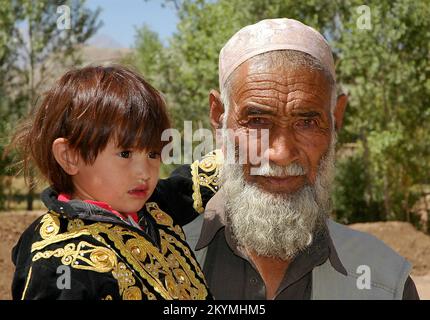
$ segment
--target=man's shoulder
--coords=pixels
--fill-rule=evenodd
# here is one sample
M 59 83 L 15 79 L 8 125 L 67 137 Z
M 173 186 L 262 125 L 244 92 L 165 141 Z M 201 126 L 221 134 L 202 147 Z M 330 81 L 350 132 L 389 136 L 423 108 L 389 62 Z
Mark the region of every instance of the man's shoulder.
M 330 232 L 330 235 L 337 249 L 339 248 L 343 250 L 366 250 L 372 248 L 380 253 L 384 253 L 393 257 L 402 258 L 400 255 L 389 246 L 381 240 L 371 234 L 353 229 L 349 226 L 338 223 L 330 219 L 327 224 Z
M 406 278 L 410 271 L 411 265 L 407 260 L 382 241 L 374 236 L 367 233 L 355 230 L 345 225 L 337 223 L 330 219 L 327 224 L 334 246 L 341 261 L 349 275 L 358 276 L 367 270 L 371 272 L 373 278 L 382 285 L 391 285 L 400 279 Z

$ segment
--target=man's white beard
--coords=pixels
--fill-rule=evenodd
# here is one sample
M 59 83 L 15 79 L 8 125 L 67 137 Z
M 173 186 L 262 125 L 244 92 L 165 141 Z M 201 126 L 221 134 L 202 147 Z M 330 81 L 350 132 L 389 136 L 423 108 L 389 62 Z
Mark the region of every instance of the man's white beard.
M 248 183 L 244 178 L 243 165 L 239 164 L 224 164 L 221 172 L 222 188 L 226 201 L 226 218 L 234 237 L 240 246 L 263 256 L 274 257 L 285 260 L 293 257 L 310 245 L 315 235 L 324 231 L 323 227 L 331 209 L 330 195 L 334 172 L 336 134 L 333 132 L 333 138 L 328 151 L 325 156 L 320 162 L 316 181 L 314 185 L 307 184 L 293 194 L 275 194 L 265 191 L 253 184 Z M 270 172 L 274 175 L 281 171 L 293 172 L 298 170 L 278 166 L 270 164 Z

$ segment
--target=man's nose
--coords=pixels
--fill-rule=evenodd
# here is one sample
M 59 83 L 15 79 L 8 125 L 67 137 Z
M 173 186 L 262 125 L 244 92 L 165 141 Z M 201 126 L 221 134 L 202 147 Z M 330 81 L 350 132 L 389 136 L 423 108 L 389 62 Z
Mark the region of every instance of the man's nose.
M 297 148 L 296 141 L 291 133 L 284 129 L 285 130 L 278 130 L 274 132 L 272 137 L 270 137 L 269 156 L 269 161 L 270 161 L 280 166 L 285 166 L 290 164 L 298 160 L 299 156 L 299 152 Z

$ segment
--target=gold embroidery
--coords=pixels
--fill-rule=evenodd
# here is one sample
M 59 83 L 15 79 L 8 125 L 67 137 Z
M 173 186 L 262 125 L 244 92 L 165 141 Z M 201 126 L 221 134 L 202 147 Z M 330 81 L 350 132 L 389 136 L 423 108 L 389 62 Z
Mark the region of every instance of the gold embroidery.
M 84 222 L 80 219 L 73 219 L 68 221 L 67 231 L 72 232 L 77 230 L 78 229 L 83 227 L 84 226 Z
M 48 239 L 58 234 L 58 233 L 60 229 L 60 224 L 59 219 L 57 214 L 50 211 L 46 214 L 45 214 L 41 220 L 40 235 L 43 239 Z
M 24 290 L 23 289 L 23 293 L 21 299 L 22 300 L 26 299 L 25 298 L 25 295 L 31 278 L 32 272 L 32 267 L 30 267 L 29 272 L 27 276 L 27 278 Z
M 174 247 L 181 248 L 186 257 L 192 262 L 198 273 L 203 279 L 203 275 L 195 260 L 192 257 L 190 251 L 186 246 L 181 244 L 176 238 L 160 230 L 162 253 L 147 240 L 135 234 L 135 238 L 140 240 L 140 248 L 146 251 L 146 260 L 142 261 L 132 254 L 123 240 L 124 235 L 128 236 L 134 233 L 117 225 L 111 229 L 116 231 L 112 232 L 103 228 L 103 224 L 99 224 L 101 228 L 100 232 L 105 233 L 131 265 L 133 269 L 137 272 L 165 299 L 184 299 L 189 297 L 184 294 L 178 294 L 171 284 L 174 282 L 189 293 L 192 299 L 204 299 L 207 295 L 207 291 L 205 285 L 199 280 L 195 276 L 186 260 Z M 179 268 L 183 268 L 187 276 L 194 287 L 186 287 L 175 279 L 173 271 L 175 266 L 168 262 L 167 255 L 168 250 L 172 253 L 179 264 Z M 160 279 L 160 275 L 165 275 L 165 279 L 164 284 Z
M 123 300 L 142 300 L 142 295 L 141 291 L 138 287 L 134 286 L 126 289 L 123 295 Z
M 140 279 L 145 279 L 152 289 L 166 299 L 205 299 L 208 293 L 203 281 L 197 278 L 189 263 L 191 263 L 200 277 L 204 279 L 203 274 L 188 248 L 172 234 L 160 230 L 161 246 L 161 251 L 148 240 L 137 233 L 121 226 L 102 223 L 95 223 L 88 225 L 74 221 L 72 225 L 70 222 L 68 227 L 70 231 L 36 243 L 32 247 L 32 252 L 42 249 L 51 244 L 85 235 L 89 235 L 103 244 L 107 247 L 99 247 L 83 241 L 78 244 L 69 243 L 63 248 L 42 252 L 37 252 L 33 258 L 33 262 L 42 258 L 48 258 L 53 256 L 61 258 L 62 263 L 80 269 L 92 270 L 100 272 L 111 272 L 118 281 L 122 298 L 142 298 L 142 293 L 149 299 L 156 299 L 156 295 L 147 289 Z M 172 219 L 155 204 L 151 207 L 161 214 L 162 218 L 169 231 L 178 232 L 169 223 Z M 138 292 L 134 289 L 126 290 L 134 286 L 140 290 L 136 285 L 137 278 L 142 291 Z M 124 270 L 118 269 L 121 262 L 117 259 L 124 259 Z M 123 282 L 122 275 L 126 269 L 131 273 L 126 273 Z M 116 251 L 107 249 L 110 243 Z
M 74 268 L 79 269 L 94 271 L 102 273 L 109 272 L 117 265 L 117 259 L 114 253 L 109 249 L 102 247 L 98 247 L 82 240 L 77 246 L 73 243 L 69 243 L 63 248 L 59 248 L 55 250 L 36 253 L 32 260 L 34 262 L 42 258 L 47 259 L 53 256 L 61 259 L 62 264 L 66 265 L 70 265 Z
M 154 296 L 156 295 L 150 292 L 149 291 L 146 286 L 143 285 L 143 293 L 145 293 L 146 297 L 147 295 L 148 300 L 157 300 L 156 296 Z
M 104 228 L 103 224 L 98 224 L 100 228 L 100 232 L 105 233 L 112 242 L 114 242 L 115 246 L 137 272 L 159 293 L 163 296 L 164 299 L 172 299 L 172 297 L 163 285 L 157 273 L 152 272 L 145 264 L 133 255 L 131 253 L 124 242 L 123 237 L 126 236 L 133 236 L 141 241 L 140 247 L 147 253 L 147 257 L 150 261 L 151 266 L 156 266 L 156 262 L 163 263 L 165 260 L 164 256 L 159 252 L 158 248 L 154 247 L 151 243 L 144 238 L 139 236 L 125 228 L 118 226 L 113 227 L 111 230 Z
M 204 156 L 202 160 L 196 160 L 191 166 L 191 172 L 193 184 L 193 193 L 192 197 L 194 202 L 193 205 L 194 209 L 200 214 L 204 212 L 203 203 L 200 190 L 202 186 L 210 189 L 214 193 L 218 192 L 219 186 L 219 168 L 222 161 L 222 157 L 221 150 L 215 150 Z M 199 173 L 199 169 L 204 172 Z
M 95 247 L 97 248 L 93 250 L 90 255 L 90 259 L 92 263 L 96 266 L 98 270 L 101 270 L 98 272 L 108 272 L 116 265 L 117 261 L 116 257 L 112 252 L 112 251 L 102 247 Z
M 104 299 L 103 297 L 102 300 L 113 300 L 112 296 L 111 295 L 107 295 Z
M 77 238 L 83 235 L 90 235 L 95 239 L 102 242 L 107 245 L 106 242 L 100 234 L 106 234 L 110 240 L 114 242 L 115 246 L 119 249 L 121 254 L 130 261 L 134 269 L 135 268 L 140 269 L 141 276 L 148 281 L 150 285 L 166 299 L 172 299 L 169 295 L 158 278 L 153 276 L 143 268 L 141 267 L 138 259 L 133 257 L 130 252 L 122 240 L 123 236 L 131 236 L 136 239 L 136 234 L 133 232 L 119 226 L 112 227 L 112 224 L 98 223 L 90 225 L 85 225 L 79 229 L 79 227 L 72 232 L 68 232 L 60 234 L 53 238 L 37 242 L 32 245 L 32 252 L 42 249 L 49 245 L 71 239 Z M 77 261 L 71 261 L 75 256 L 75 252 L 74 248 L 66 246 L 64 249 L 59 249 L 52 251 L 47 251 L 43 253 L 39 252 L 35 255 L 36 259 L 40 259 L 41 257 L 48 258 L 51 256 L 61 257 L 62 256 L 66 263 L 63 264 L 70 264 Z M 146 252 L 156 253 L 158 249 L 152 246 L 147 240 L 142 237 L 137 238 L 141 241 L 141 248 Z M 155 258 L 156 260 L 164 258 L 160 253 Z
M 120 293 L 124 300 L 142 300 L 142 294 L 140 289 L 134 285 L 136 282 L 132 272 L 128 269 L 124 263 L 120 262 L 112 273 L 114 278 L 118 280 L 119 289 Z
M 114 253 L 109 249 L 102 247 L 98 247 L 84 241 L 82 241 L 77 246 L 73 243 L 68 244 L 63 248 L 59 248 L 55 250 L 36 253 L 32 261 L 36 261 L 42 258 L 46 259 L 53 256 L 61 259 L 62 264 L 66 265 L 70 265 L 74 268 L 99 272 L 104 273 L 112 271 L 112 274 L 118 282 L 120 293 L 124 300 L 142 300 L 142 295 L 140 290 L 138 287 L 128 288 L 134 285 L 136 281 L 131 271 L 127 269 L 125 264 L 121 262 L 117 264 L 117 259 Z
M 185 241 L 185 236 L 180 226 L 178 225 L 173 226 L 173 219 L 166 213 L 160 209 L 157 203 L 153 202 L 145 203 L 147 211 L 151 214 L 158 224 L 163 225 L 168 227 L 168 229 L 174 232 L 179 235 L 181 239 Z
M 176 249 L 176 247 L 180 248 L 185 255 L 185 256 L 190 257 L 190 250 L 184 245 L 180 243 L 173 237 L 160 230 L 160 234 L 162 238 L 162 251 L 166 256 L 167 250 L 171 252 L 171 254 L 167 256 L 167 261 L 174 275 L 176 291 L 174 287 L 170 287 L 172 291 L 174 298 L 199 300 L 204 299 L 207 295 L 207 291 L 205 285 L 198 279 L 196 277 L 194 272 L 183 256 Z M 204 275 L 196 261 L 191 258 L 190 260 L 199 276 L 204 280 Z M 165 281 L 171 281 L 173 278 L 169 278 Z M 170 282 L 166 284 L 169 288 Z
M 67 240 L 69 240 L 80 237 L 84 235 L 91 235 L 91 233 L 85 228 L 78 231 L 59 234 L 56 236 L 48 239 L 33 243 L 32 246 L 31 252 L 41 250 L 50 245 L 53 244 Z
M 144 247 L 139 240 L 139 239 L 134 238 L 132 239 L 131 239 L 126 242 L 126 246 L 132 254 L 132 255 L 138 259 L 138 260 L 143 261 L 146 259 L 146 251 Z

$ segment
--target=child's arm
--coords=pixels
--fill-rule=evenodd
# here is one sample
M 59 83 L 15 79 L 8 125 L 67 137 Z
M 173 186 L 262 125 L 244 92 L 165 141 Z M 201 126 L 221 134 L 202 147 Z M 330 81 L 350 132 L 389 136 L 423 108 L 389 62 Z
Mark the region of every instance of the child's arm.
M 192 221 L 200 214 L 202 214 L 207 203 L 219 189 L 219 171 L 221 160 L 220 151 L 216 150 L 204 156 L 201 160 L 196 161 L 191 165 L 183 165 L 174 170 L 169 178 L 160 180 L 155 191 L 157 200 L 161 202 L 166 209 L 167 213 L 174 219 L 175 223 L 182 226 Z
M 86 256 L 82 256 L 77 250 L 84 242 L 89 243 L 93 242 L 90 237 L 76 237 L 50 243 L 41 237 L 41 217 L 34 222 L 23 234 L 12 252 L 12 260 L 16 267 L 12 285 L 12 295 L 14 300 L 39 300 L 43 299 L 56 300 L 66 300 L 101 299 L 109 295 L 115 299 L 119 299 L 117 282 L 110 273 L 97 272 L 79 267 Z
M 12 289 L 13 299 L 30 300 L 75 300 L 94 299 L 91 295 L 90 289 L 78 279 L 70 267 L 64 266 L 55 266 L 48 261 L 42 261 L 29 264 L 26 268 L 20 268 L 15 271 L 14 282 Z

